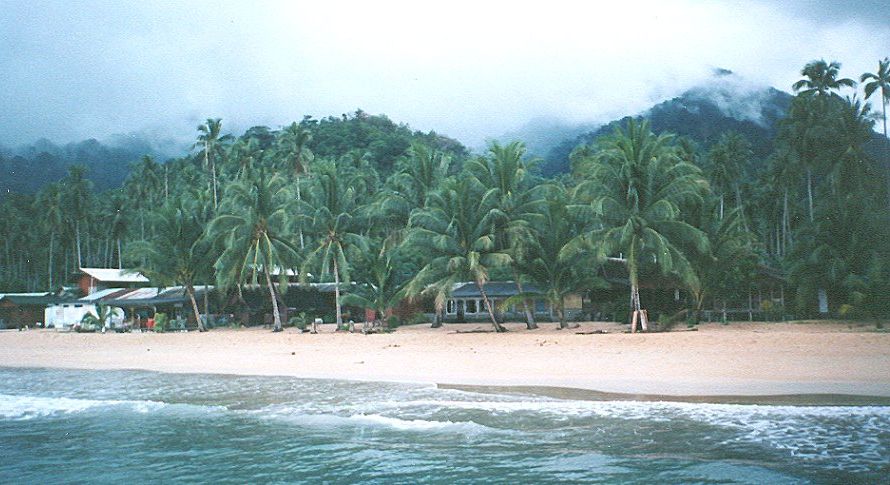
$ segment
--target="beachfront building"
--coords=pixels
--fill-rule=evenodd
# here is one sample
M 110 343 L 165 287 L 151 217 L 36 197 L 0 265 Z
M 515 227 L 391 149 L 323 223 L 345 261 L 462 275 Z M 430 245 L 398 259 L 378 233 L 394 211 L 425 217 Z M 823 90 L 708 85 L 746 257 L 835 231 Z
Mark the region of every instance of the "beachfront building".
M 145 276 L 138 272 L 127 269 L 101 268 L 80 268 L 76 274 L 77 280 L 77 285 L 80 289 L 83 295 L 88 295 L 100 290 L 115 288 L 120 289 L 145 287 L 149 285 L 149 280 Z
M 65 301 L 66 297 L 54 295 L 48 292 L 40 292 L 36 293 L 0 293 L 0 329 L 35 327 L 43 327 L 45 322 L 45 309 L 49 306 Z
M 478 321 L 490 318 L 481 293 L 475 282 L 462 282 L 454 285 L 445 306 L 445 320 L 455 322 Z M 491 302 L 495 311 L 496 318 L 500 320 L 523 320 L 525 316 L 522 304 L 504 305 L 504 301 L 520 293 L 518 286 L 514 281 L 489 281 L 483 285 L 486 295 Z M 565 297 L 566 318 L 570 320 L 575 319 L 582 314 L 582 294 L 572 294 Z M 554 319 L 556 315 L 553 309 L 541 298 L 532 299 L 536 318 Z M 532 284 L 523 284 L 523 291 L 527 293 L 539 293 L 540 289 Z

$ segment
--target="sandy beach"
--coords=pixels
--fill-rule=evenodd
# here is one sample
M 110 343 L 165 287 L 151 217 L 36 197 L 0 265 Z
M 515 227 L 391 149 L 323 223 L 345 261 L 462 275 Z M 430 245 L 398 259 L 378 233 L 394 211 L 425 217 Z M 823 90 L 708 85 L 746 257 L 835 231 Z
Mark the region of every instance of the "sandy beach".
M 632 335 L 623 333 L 624 327 L 613 323 L 584 323 L 580 329 L 555 330 L 555 324 L 543 322 L 541 330 L 527 331 L 522 324 L 509 324 L 509 333 L 462 333 L 473 329 L 488 330 L 486 325 L 449 325 L 437 330 L 426 325 L 403 327 L 392 333 L 365 335 L 333 332 L 333 326 L 323 326 L 321 334 L 313 335 L 290 329 L 276 335 L 265 329 L 217 329 L 207 333 L 177 333 L 79 334 L 40 330 L 0 332 L 0 366 L 87 369 L 135 369 L 179 373 L 209 373 L 434 383 L 442 385 L 553 387 L 642 395 L 700 396 L 754 396 L 800 394 L 830 394 L 890 396 L 890 334 L 874 330 L 873 324 L 839 323 L 762 323 L 704 324 L 698 330 Z M 609 333 L 581 335 L 576 332 L 603 329 Z

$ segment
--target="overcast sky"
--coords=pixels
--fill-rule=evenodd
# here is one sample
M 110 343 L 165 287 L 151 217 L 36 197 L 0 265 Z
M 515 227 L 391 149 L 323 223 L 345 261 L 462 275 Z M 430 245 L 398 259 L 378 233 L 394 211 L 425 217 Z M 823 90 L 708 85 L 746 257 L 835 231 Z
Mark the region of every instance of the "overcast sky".
M 542 2 L 519 5 L 513 2 L 296 2 L 20 1 L 0 0 L 0 144 L 17 145 L 45 137 L 58 143 L 133 131 L 182 140 L 193 139 L 197 123 L 208 117 L 223 117 L 224 131 L 241 131 L 258 123 L 277 128 L 307 114 L 320 117 L 362 109 L 426 131 L 434 129 L 474 146 L 543 115 L 570 121 L 602 121 L 638 112 L 705 80 L 715 67 L 729 68 L 752 82 L 788 90 L 806 61 L 818 58 L 841 61 L 846 78 L 876 71 L 878 59 L 890 55 L 890 10 L 883 1 L 847 2 L 805 1 L 773 3 L 698 1 Z

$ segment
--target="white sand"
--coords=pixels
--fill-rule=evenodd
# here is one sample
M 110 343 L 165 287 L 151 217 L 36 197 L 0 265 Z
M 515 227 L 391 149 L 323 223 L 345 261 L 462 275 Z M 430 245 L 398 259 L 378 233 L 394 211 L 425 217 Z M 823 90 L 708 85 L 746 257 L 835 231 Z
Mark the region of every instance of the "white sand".
M 486 325 L 447 325 L 441 329 L 431 329 L 426 325 L 400 328 L 395 333 L 371 335 L 336 333 L 327 325 L 319 335 L 301 334 L 291 328 L 276 335 L 265 329 L 216 330 L 206 333 L 182 333 L 78 334 L 41 330 L 0 332 L 0 366 L 93 369 L 138 369 L 172 372 L 294 376 L 299 377 L 503 386 L 553 386 L 626 393 L 682 395 L 858 394 L 890 397 L 890 333 L 876 332 L 872 325 L 839 323 L 702 325 L 697 332 L 678 332 L 629 335 L 618 324 L 586 323 L 580 330 L 608 329 L 609 335 L 577 335 L 575 330 L 554 330 L 555 324 L 543 323 L 540 330 L 528 331 L 521 324 L 510 324 L 510 333 L 454 333 L 458 330 L 487 329 Z

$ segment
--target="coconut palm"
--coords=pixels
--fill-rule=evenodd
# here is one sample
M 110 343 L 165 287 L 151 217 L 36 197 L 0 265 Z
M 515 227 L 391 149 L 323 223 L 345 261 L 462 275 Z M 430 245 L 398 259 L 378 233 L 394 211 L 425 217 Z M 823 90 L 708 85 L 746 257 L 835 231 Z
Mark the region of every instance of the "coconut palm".
M 518 301 L 528 301 L 528 297 L 543 298 L 557 314 L 560 329 L 568 328 L 565 306 L 565 298 L 570 294 L 605 286 L 605 281 L 597 277 L 593 269 L 597 264 L 589 254 L 578 254 L 573 251 L 573 242 L 580 231 L 589 224 L 590 211 L 574 206 L 571 202 L 568 193 L 561 185 L 548 186 L 546 201 L 540 206 L 540 216 L 530 237 L 525 239 L 514 259 L 520 271 L 534 282 L 536 286 L 544 289 L 540 293 L 524 292 L 504 302 L 508 305 Z
M 354 214 L 361 209 L 356 199 L 356 192 L 354 188 L 345 184 L 333 165 L 327 164 L 320 167 L 315 176 L 307 198 L 303 205 L 302 213 L 311 233 L 316 239 L 315 247 L 306 257 L 301 270 L 301 279 L 306 282 L 312 269 L 319 269 L 322 275 L 330 275 L 334 278 L 335 288 L 336 320 L 338 328 L 342 325 L 341 296 L 340 281 L 350 282 L 350 267 L 346 255 L 348 247 L 364 248 L 364 240 L 355 230 Z
M 828 96 L 832 94 L 843 87 L 855 87 L 856 83 L 854 80 L 847 78 L 838 78 L 841 65 L 839 62 L 835 61 L 828 63 L 824 59 L 812 61 L 806 64 L 800 73 L 804 78 L 794 83 L 791 88 L 803 95 Z
M 64 206 L 63 193 L 61 187 L 56 183 L 50 183 L 38 195 L 36 203 L 40 211 L 43 215 L 42 221 L 45 227 L 50 233 L 50 237 L 48 251 L 48 282 L 50 290 L 54 289 L 53 282 L 55 242 L 56 236 L 64 230 Z
M 513 142 L 506 145 L 491 142 L 487 156 L 472 160 L 465 165 L 466 170 L 478 180 L 486 190 L 492 190 L 497 202 L 496 208 L 500 216 L 495 219 L 495 241 L 501 251 L 511 254 L 513 263 L 511 264 L 516 284 L 520 293 L 524 292 L 517 263 L 518 254 L 523 251 L 522 245 L 529 240 L 530 223 L 539 217 L 538 210 L 543 199 L 537 194 L 530 177 L 527 163 L 522 159 L 526 151 L 523 142 Z M 529 300 L 522 300 L 528 330 L 537 328 Z
M 723 134 L 719 140 L 711 149 L 708 154 L 709 164 L 709 174 L 711 181 L 711 186 L 719 195 L 719 210 L 718 214 L 720 219 L 724 218 L 725 208 L 725 197 L 729 192 L 735 195 L 737 208 L 742 209 L 741 181 L 745 173 L 745 169 L 753 155 L 750 144 L 746 138 L 739 133 L 729 132 Z
M 613 136 L 601 142 L 602 150 L 590 166 L 590 173 L 584 174 L 586 180 L 578 186 L 576 193 L 590 202 L 591 207 L 602 223 L 599 227 L 582 235 L 575 244 L 575 250 L 597 247 L 600 258 L 622 254 L 628 268 L 632 310 L 638 312 L 642 310 L 639 293 L 641 267 L 645 261 L 654 261 L 661 272 L 678 276 L 689 286 L 698 285 L 697 279 L 686 255 L 687 248 L 701 252 L 708 251 L 707 239 L 701 231 L 680 219 L 680 206 L 686 203 L 701 203 L 701 194 L 708 188 L 698 168 L 688 163 L 679 161 L 669 145 L 671 136 L 653 134 L 648 123 L 629 120 L 625 129 L 617 129 Z
M 277 175 L 268 176 L 261 169 L 256 178 L 233 182 L 227 188 L 220 209 L 220 214 L 211 223 L 207 231 L 210 237 L 224 248 L 214 265 L 218 284 L 223 287 L 247 283 L 258 284 L 258 277 L 262 275 L 269 290 L 273 313 L 274 331 L 281 331 L 282 327 L 275 285 L 272 280 L 272 273 L 277 270 L 280 277 L 285 280 L 279 286 L 286 288 L 286 268 L 295 266 L 298 259 L 298 251 L 291 242 L 290 228 L 292 224 L 291 209 L 293 198 L 285 183 L 285 179 Z
M 416 274 L 407 287 L 407 294 L 411 296 L 424 295 L 433 295 L 437 309 L 440 313 L 454 284 L 469 280 L 474 281 L 479 291 L 496 332 L 507 331 L 496 319 L 493 306 L 484 289 L 492 268 L 510 264 L 511 256 L 497 248 L 494 237 L 497 197 L 495 190 L 486 190 L 478 180 L 467 175 L 457 179 L 448 179 L 438 193 L 430 194 L 426 208 L 413 213 L 410 220 L 411 230 L 410 243 L 426 254 L 428 263 Z
M 230 135 L 221 136 L 221 129 L 222 126 L 220 118 L 208 118 L 205 123 L 198 126 L 197 129 L 200 133 L 194 146 L 196 148 L 200 148 L 203 154 L 205 168 L 210 169 L 214 209 L 218 208 L 218 195 L 216 165 L 216 160 L 222 153 L 222 145 L 227 141 L 231 139 Z
M 208 277 L 208 270 L 213 263 L 210 241 L 203 237 L 207 221 L 201 217 L 201 211 L 188 202 L 172 201 L 153 212 L 154 223 L 158 230 L 150 241 L 136 242 L 130 249 L 135 256 L 143 258 L 147 262 L 139 271 L 146 275 L 153 281 L 163 286 L 182 285 L 189 299 L 199 331 L 206 331 L 197 305 L 194 286 L 197 281 Z
M 280 150 L 288 161 L 295 180 L 296 192 L 296 196 L 298 203 L 302 203 L 301 184 L 302 179 L 310 174 L 310 164 L 314 158 L 314 155 L 308 146 L 312 138 L 311 132 L 294 122 L 283 130 L 279 138 L 278 145 Z M 298 225 L 298 232 L 300 249 L 304 249 L 305 245 L 303 230 L 302 225 Z
M 887 119 L 887 106 L 890 101 L 890 58 L 885 58 L 879 62 L 877 73 L 866 73 L 861 76 L 860 80 L 864 85 L 864 90 L 865 98 L 869 99 L 874 93 L 879 92 L 881 97 L 881 101 L 884 139 L 882 141 L 885 148 L 885 166 L 890 167 L 890 142 L 888 142 Z M 888 177 L 888 204 L 890 204 L 890 177 Z
M 78 267 L 83 267 L 83 261 L 81 243 L 81 228 L 82 224 L 89 214 L 92 196 L 91 192 L 92 184 L 85 176 L 86 168 L 80 165 L 70 166 L 66 177 L 60 182 L 63 190 L 66 213 L 66 220 L 73 229 L 76 247 L 76 254 Z
M 360 253 L 358 268 L 360 268 L 358 281 L 362 283 L 341 299 L 343 304 L 374 310 L 375 314 L 374 326 L 380 325 L 380 320 L 387 311 L 397 306 L 404 298 L 404 284 L 400 284 L 396 259 L 397 248 L 390 248 L 385 241 L 377 240 L 371 240 L 366 244 L 367 250 Z

